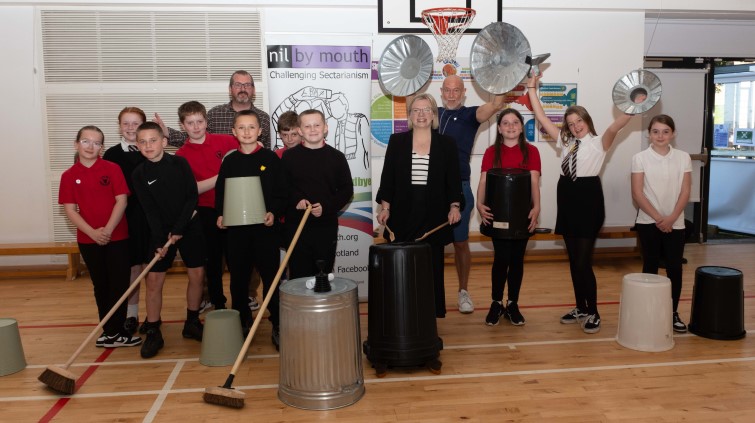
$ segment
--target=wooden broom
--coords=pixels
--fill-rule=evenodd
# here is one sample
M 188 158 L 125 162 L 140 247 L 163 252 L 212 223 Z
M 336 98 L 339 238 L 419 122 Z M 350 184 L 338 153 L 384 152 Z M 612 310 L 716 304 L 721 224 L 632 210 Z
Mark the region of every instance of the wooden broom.
M 246 394 L 231 387 L 236 374 L 251 344 L 251 342 L 262 319 L 263 314 L 272 298 L 272 296 L 275 291 L 292 252 L 295 246 L 312 209 L 311 205 L 307 207 L 292 240 L 280 265 L 277 273 L 267 293 L 250 330 L 231 370 L 224 385 L 220 387 L 207 387 L 203 395 L 204 402 L 235 408 L 243 408 Z
M 69 359 L 62 367 L 52 366 L 48 366 L 37 379 L 54 390 L 70 395 L 75 392 L 77 375 L 67 370 L 84 349 L 91 340 L 103 327 L 115 313 L 121 305 L 135 289 L 155 264 L 161 257 L 158 253 L 155 256 L 136 279 L 133 281 L 129 287 L 106 315 L 87 337 Z M 163 247 L 164 250 L 172 244 L 170 238 Z

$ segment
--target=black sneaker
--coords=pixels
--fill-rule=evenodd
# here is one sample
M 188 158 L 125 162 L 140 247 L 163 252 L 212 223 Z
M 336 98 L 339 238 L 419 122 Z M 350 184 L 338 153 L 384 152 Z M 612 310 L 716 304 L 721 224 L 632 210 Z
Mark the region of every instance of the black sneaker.
M 146 320 L 145 318 L 145 320 L 139 328 L 138 332 L 141 334 L 146 334 L 149 326 Z M 160 320 L 152 324 L 159 328 L 161 325 L 162 321 Z
M 485 319 L 486 325 L 491 326 L 498 325 L 500 318 L 504 311 L 503 305 L 497 301 L 493 301 L 491 304 L 490 309 Z
M 137 346 L 142 344 L 142 339 L 139 337 L 128 335 L 118 334 L 107 339 L 104 344 L 104 347 L 109 348 L 126 347 Z
M 182 332 L 183 337 L 189 339 L 194 339 L 198 341 L 202 341 L 203 325 L 199 319 L 193 320 L 186 320 Z
M 150 358 L 155 356 L 158 352 L 164 346 L 164 342 L 159 326 L 152 326 L 148 328 L 146 335 L 146 339 L 142 345 L 140 353 L 142 358 Z
M 525 324 L 525 320 L 523 316 L 519 311 L 518 304 L 510 301 L 508 301 L 507 305 L 502 315 L 509 320 L 512 325 L 520 326 Z
M 138 328 L 138 318 L 136 317 L 127 317 L 127 318 L 124 323 L 124 328 L 125 332 L 131 335 L 133 335 L 137 332 Z
M 275 326 L 274 326 L 272 331 L 272 335 L 271 336 L 272 342 L 276 349 L 276 351 L 279 351 L 280 343 L 280 336 L 279 327 Z
M 560 322 L 563 324 L 572 324 L 581 322 L 587 318 L 588 314 L 582 311 L 577 307 L 576 307 L 568 313 L 561 317 Z
M 601 322 L 599 314 L 593 314 L 588 316 L 584 322 L 583 321 L 582 327 L 584 332 L 590 334 L 596 333 L 600 331 L 600 326 Z
M 687 327 L 685 323 L 680 319 L 678 312 L 674 312 L 673 315 L 673 331 L 679 333 L 686 333 L 687 331 Z
M 108 338 L 108 337 L 104 332 L 96 339 L 95 344 L 95 346 L 100 348 L 104 347 L 104 345 Z

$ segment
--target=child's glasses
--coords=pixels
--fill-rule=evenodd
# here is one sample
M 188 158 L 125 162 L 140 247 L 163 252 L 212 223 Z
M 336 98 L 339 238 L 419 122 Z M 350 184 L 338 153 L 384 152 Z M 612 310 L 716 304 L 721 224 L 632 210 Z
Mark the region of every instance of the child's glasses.
M 81 144 L 87 147 L 88 147 L 92 146 L 93 148 L 98 149 L 102 147 L 102 142 L 92 141 L 87 139 L 83 139 L 78 141 Z

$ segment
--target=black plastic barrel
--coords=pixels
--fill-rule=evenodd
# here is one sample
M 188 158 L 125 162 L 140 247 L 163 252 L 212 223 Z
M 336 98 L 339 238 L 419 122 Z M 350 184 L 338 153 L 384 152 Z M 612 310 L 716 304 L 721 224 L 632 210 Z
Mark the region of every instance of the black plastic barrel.
M 442 340 L 438 335 L 435 313 L 434 288 L 430 245 L 425 243 L 391 243 L 371 246 L 369 250 L 368 321 L 368 338 L 363 344 L 364 353 L 380 375 L 388 367 L 404 367 L 427 366 L 432 368 L 431 362 L 436 362 L 443 347 Z
M 696 268 L 689 327 L 689 331 L 699 336 L 712 339 L 723 340 L 734 340 L 743 338 L 747 334 L 744 325 L 744 304 L 743 275 L 741 271 L 732 268 L 713 266 L 703 266 Z
M 488 225 L 480 224 L 480 230 L 482 234 L 493 238 L 506 239 L 526 239 L 531 235 L 528 229 L 529 223 L 528 215 L 531 209 L 531 176 L 529 171 L 521 169 L 498 168 L 487 171 L 486 178 L 485 205 L 489 207 L 494 216 L 492 224 Z

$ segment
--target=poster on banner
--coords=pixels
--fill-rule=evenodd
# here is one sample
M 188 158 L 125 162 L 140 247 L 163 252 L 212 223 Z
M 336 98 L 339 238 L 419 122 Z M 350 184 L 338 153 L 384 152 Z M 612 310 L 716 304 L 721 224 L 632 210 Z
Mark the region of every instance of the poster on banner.
M 313 34 L 283 34 L 267 33 L 266 38 L 268 97 L 273 129 L 277 127 L 277 119 L 283 113 L 290 110 L 300 112 L 309 109 L 317 109 L 325 115 L 329 131 L 326 135 L 326 143 L 344 153 L 350 167 L 354 185 L 354 197 L 339 215 L 338 239 L 334 272 L 336 276 L 353 280 L 358 284 L 359 296 L 362 300 L 367 297 L 368 266 L 368 251 L 373 242 L 372 227 L 372 187 L 370 167 L 370 142 L 371 38 L 367 36 L 347 38 Z M 271 138 L 272 149 L 282 148 L 282 140 L 276 136 Z
M 372 94 L 371 103 L 372 119 L 371 124 L 372 157 L 383 157 L 391 134 L 409 131 L 406 111 L 405 97 L 394 97 L 387 93 L 383 92 L 378 80 L 376 61 L 372 65 Z M 468 63 L 470 59 L 462 57 L 457 57 L 456 62 L 460 64 L 456 71 L 464 82 L 466 90 L 465 106 L 478 106 L 492 100 L 492 96 L 478 87 L 474 83 Z M 436 63 L 428 83 L 418 91 L 433 95 L 439 107 L 443 106 L 441 98 L 441 87 L 445 77 L 442 72 L 443 63 Z M 495 137 L 495 131 L 490 128 L 495 125 L 493 118 L 489 123 L 481 125 L 476 136 L 476 141 L 471 155 L 482 155 L 487 147 L 492 143 Z

